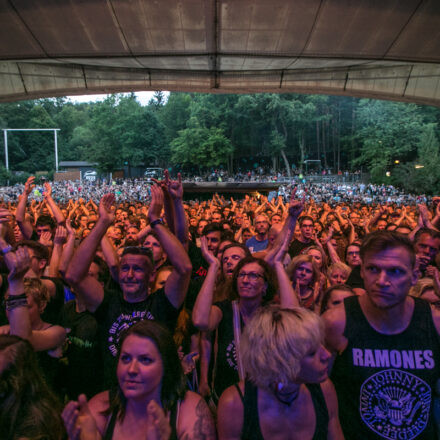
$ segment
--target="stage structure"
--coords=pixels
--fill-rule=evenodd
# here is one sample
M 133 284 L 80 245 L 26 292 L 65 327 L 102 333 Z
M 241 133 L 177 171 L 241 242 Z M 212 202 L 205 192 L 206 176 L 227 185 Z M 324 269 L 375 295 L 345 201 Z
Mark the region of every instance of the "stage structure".
M 25 129 L 3 129 L 4 135 L 4 140 L 5 162 L 5 166 L 6 170 L 9 170 L 8 139 L 8 132 L 13 131 L 13 132 L 20 131 L 26 131 L 24 132 L 33 131 L 54 131 L 54 140 L 55 158 L 55 162 L 56 172 L 58 172 L 58 149 L 57 132 L 61 130 L 57 128 L 35 129 L 31 129 L 27 128 Z
M 50 0 L 40 1 L 18 0 L 0 0 L 0 98 L 0 102 L 58 96 L 155 90 L 221 93 L 292 92 L 364 97 L 440 106 L 440 1 L 436 0 L 112 0 Z

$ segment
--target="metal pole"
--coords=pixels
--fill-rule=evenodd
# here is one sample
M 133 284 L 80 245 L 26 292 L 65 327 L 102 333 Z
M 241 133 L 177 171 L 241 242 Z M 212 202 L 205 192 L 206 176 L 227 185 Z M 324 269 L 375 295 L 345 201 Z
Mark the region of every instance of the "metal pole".
M 57 136 L 57 130 L 54 130 L 54 134 L 55 148 L 55 158 L 56 172 L 58 172 L 58 153 Z
M 9 170 L 8 152 L 7 134 L 7 130 L 3 130 L 4 132 L 4 140 L 5 158 L 5 164 L 6 170 Z

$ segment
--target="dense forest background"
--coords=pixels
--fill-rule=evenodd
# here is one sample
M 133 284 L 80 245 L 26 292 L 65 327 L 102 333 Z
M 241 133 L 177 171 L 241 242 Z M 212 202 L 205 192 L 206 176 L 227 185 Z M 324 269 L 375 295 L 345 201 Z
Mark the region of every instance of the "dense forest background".
M 369 173 L 372 182 L 393 184 L 411 192 L 428 193 L 440 193 L 439 108 L 402 103 L 332 96 L 285 94 L 225 95 L 185 93 L 170 93 L 168 98 L 161 92 L 156 92 L 147 106 L 141 106 L 134 94 L 111 95 L 101 102 L 75 104 L 64 98 L 46 99 L 0 104 L 0 128 L 60 128 L 58 139 L 59 161 L 74 160 L 85 160 L 97 163 L 101 172 L 112 172 L 123 167 L 153 166 L 168 167 L 197 175 L 215 168 L 222 168 L 233 174 L 261 166 L 285 173 L 303 169 L 304 160 L 321 160 L 322 167 L 336 173 L 340 171 L 360 171 Z M 10 174 L 0 165 L 0 182 L 22 180 L 38 170 L 54 172 L 53 136 L 51 132 L 19 133 L 8 134 Z M 4 165 L 4 154 L 1 148 L 0 159 Z

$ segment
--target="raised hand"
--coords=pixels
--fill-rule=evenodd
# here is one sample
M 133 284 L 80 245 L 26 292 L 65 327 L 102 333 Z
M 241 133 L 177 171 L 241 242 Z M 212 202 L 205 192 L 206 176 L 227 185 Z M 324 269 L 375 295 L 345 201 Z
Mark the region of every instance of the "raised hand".
M 148 404 L 147 409 L 147 413 L 148 425 L 146 435 L 146 440 L 169 440 L 171 433 L 171 428 L 168 419 L 165 414 L 164 410 L 160 407 L 158 403 L 152 400 Z
M 61 415 L 68 435 L 70 440 L 97 440 L 101 438 L 98 432 L 96 422 L 89 408 L 85 394 L 81 394 L 79 397 L 77 402 L 73 401 L 69 402 L 64 409 Z
M 207 240 L 205 236 L 202 236 L 200 240 L 201 245 L 201 249 L 202 255 L 209 265 L 216 264 L 220 267 L 220 262 L 217 257 L 213 254 L 213 252 L 209 250 Z
M 61 225 L 57 227 L 56 230 L 54 238 L 54 244 L 60 245 L 64 245 L 64 244 L 67 240 L 67 229 Z
M 28 251 L 25 247 L 20 247 L 14 252 L 9 252 L 5 261 L 8 267 L 9 271 L 8 280 L 10 281 L 15 280 L 22 279 L 30 267 L 31 261 Z
M 425 204 L 419 204 L 418 207 L 419 212 L 421 217 L 422 217 L 423 223 L 426 226 L 428 224 L 429 220 L 428 210 Z
M 24 192 L 28 195 L 31 193 L 35 186 L 35 176 L 30 176 L 27 180 L 25 184 L 25 188 Z
M 415 269 L 416 271 L 421 272 L 426 269 L 430 261 L 430 257 L 425 255 L 416 254 L 416 258 Z
M 115 198 L 114 194 L 109 193 L 104 195 L 101 199 L 99 206 L 99 218 L 106 222 L 109 226 L 113 223 L 115 216 L 115 209 L 113 205 L 115 202 Z
M 170 181 L 168 169 L 164 171 L 165 178 L 165 182 L 169 193 L 173 199 L 182 199 L 183 195 L 183 188 L 181 179 L 181 175 L 182 174 L 178 173 L 178 179 L 177 181 L 173 180 L 171 180 Z
M 328 229 L 328 232 L 325 238 L 321 238 L 322 244 L 324 245 L 328 243 L 332 238 L 333 236 L 334 230 L 332 226 L 331 225 Z
M 52 235 L 51 232 L 47 231 L 41 233 L 39 240 L 40 243 L 48 247 L 51 247 L 53 243 L 52 239 Z
M 297 193 L 297 188 L 295 187 L 292 191 L 289 204 L 288 211 L 289 216 L 296 218 L 298 218 L 301 213 L 304 209 L 305 201 L 305 196 L 306 198 L 305 191 L 302 198 L 301 201 L 295 199 L 296 191 Z
M 152 185 L 150 189 L 151 191 L 151 200 L 148 212 L 148 218 L 150 223 L 155 220 L 160 219 L 164 203 L 164 196 L 162 188 L 158 185 Z
M 9 223 L 12 219 L 12 214 L 9 210 L 4 208 L 0 208 L 0 222 L 1 224 L 5 223 Z
M 69 217 L 66 221 L 66 227 L 67 233 L 69 236 L 71 235 L 75 236 L 75 231 L 73 227 L 72 228 L 71 220 Z
M 194 370 L 196 366 L 195 362 L 198 358 L 199 356 L 198 352 L 195 351 L 190 353 L 186 355 L 184 355 L 183 350 L 181 345 L 178 350 L 178 352 L 182 367 L 184 374 L 186 375 L 190 373 Z
M 51 197 L 52 195 L 52 188 L 49 182 L 45 182 L 44 185 L 44 197 L 47 198 Z

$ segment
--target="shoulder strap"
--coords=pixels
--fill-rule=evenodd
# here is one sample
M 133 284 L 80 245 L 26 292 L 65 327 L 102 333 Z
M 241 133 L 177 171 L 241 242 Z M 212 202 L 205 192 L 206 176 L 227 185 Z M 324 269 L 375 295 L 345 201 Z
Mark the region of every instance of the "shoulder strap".
M 236 384 L 234 384 L 234 386 L 236 389 L 244 405 L 244 397 L 240 387 L 238 383 Z
M 417 330 L 429 331 L 431 326 L 434 326 L 432 319 L 432 314 L 430 306 L 428 302 L 418 297 L 414 297 L 414 308 L 413 317 L 412 321 L 410 325 L 414 325 Z
M 115 412 L 113 412 L 110 417 L 106 430 L 103 437 L 103 440 L 110 440 L 112 439 L 115 426 L 117 417 Z
M 316 440 L 327 439 L 328 435 L 328 431 L 329 415 L 327 406 L 323 392 L 320 384 L 306 384 L 307 387 L 311 395 L 316 417 L 316 425 L 314 435 L 312 440 Z
M 232 301 L 233 315 L 233 324 L 234 338 L 236 357 L 238 372 L 240 380 L 244 380 L 245 376 L 244 369 L 243 365 L 241 361 L 240 348 L 241 326 L 240 314 L 238 301 Z
M 180 404 L 181 404 L 180 400 L 178 400 L 176 405 L 174 405 L 170 412 L 170 423 L 171 431 L 170 440 L 178 439 L 177 434 L 177 430 L 179 421 L 180 409 Z
M 243 425 L 241 439 L 246 440 L 264 440 L 261 433 L 259 418 L 258 405 L 258 389 L 253 383 L 249 381 L 245 381 L 245 386 L 243 400 L 244 410 Z

